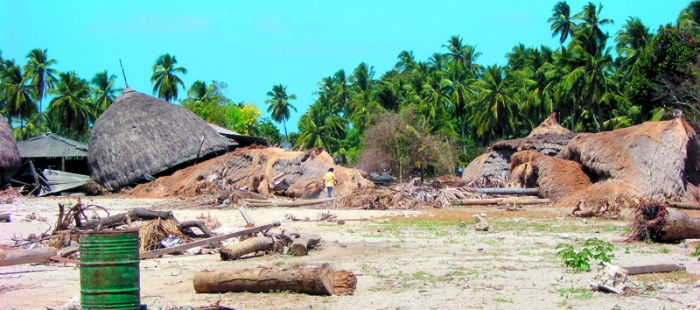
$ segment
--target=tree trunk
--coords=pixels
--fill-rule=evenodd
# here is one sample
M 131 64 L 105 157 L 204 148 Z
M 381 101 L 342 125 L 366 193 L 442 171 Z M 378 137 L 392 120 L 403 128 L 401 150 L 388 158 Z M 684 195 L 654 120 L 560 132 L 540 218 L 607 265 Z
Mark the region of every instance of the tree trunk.
M 186 221 L 181 223 L 177 226 L 179 230 L 184 232 L 184 230 L 193 227 L 197 227 L 202 233 L 202 235 L 196 235 L 193 233 L 191 233 L 197 237 L 199 237 L 208 238 L 212 236 L 212 232 L 211 232 L 203 221 Z
M 539 190 L 536 188 L 473 188 L 476 192 L 489 195 L 539 195 Z
M 57 250 L 53 248 L 37 248 L 39 249 L 21 250 L 17 250 L 2 252 L 0 252 L 0 266 L 7 266 L 23 264 L 39 263 L 43 263 L 49 260 L 50 257 L 56 255 Z
M 274 243 L 273 239 L 269 237 L 253 237 L 255 238 L 250 238 L 238 243 L 229 246 L 224 248 L 220 249 L 221 260 L 235 260 L 247 254 L 271 249 L 273 247 Z
M 685 271 L 686 267 L 682 265 L 672 264 L 659 264 L 657 265 L 631 266 L 627 267 L 620 267 L 628 270 L 627 275 L 633 275 L 653 273 L 660 273 L 673 272 L 681 270 Z
M 294 240 L 290 248 L 291 252 L 294 256 L 304 256 L 308 254 L 308 249 L 318 244 L 321 240 L 321 236 L 313 234 L 315 235 L 308 235 Z
M 153 211 L 141 208 L 139 209 L 135 209 L 126 213 L 119 214 L 98 220 L 90 221 L 76 228 L 83 230 L 93 230 L 99 227 L 103 229 L 116 227 L 127 224 L 127 214 L 132 222 L 137 219 L 146 220 L 151 220 L 159 218 L 163 220 L 170 219 L 175 219 L 172 211 Z
M 656 206 L 645 206 L 638 209 L 630 233 L 630 239 L 639 240 L 645 240 L 650 239 L 656 242 L 676 242 L 687 239 L 693 239 L 700 238 L 700 219 L 690 217 L 684 213 L 674 208 L 667 208 L 661 204 Z
M 198 293 L 250 292 L 254 293 L 263 292 L 288 291 L 318 295 L 332 295 L 334 291 L 334 272 L 327 263 L 320 266 L 310 267 L 291 267 L 282 269 L 272 268 L 261 268 L 221 271 L 206 271 L 195 274 L 193 281 L 194 290 Z
M 341 296 L 349 295 L 353 295 L 356 288 L 357 278 L 352 271 L 339 271 L 335 272 L 333 277 L 334 289 L 334 294 Z

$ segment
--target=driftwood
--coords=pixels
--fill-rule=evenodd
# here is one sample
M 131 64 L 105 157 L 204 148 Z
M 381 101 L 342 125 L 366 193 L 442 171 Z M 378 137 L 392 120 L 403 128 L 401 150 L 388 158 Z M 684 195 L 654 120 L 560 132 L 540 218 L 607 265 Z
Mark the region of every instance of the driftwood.
M 313 234 L 315 235 L 311 235 L 303 236 L 294 240 L 290 248 L 291 253 L 295 256 L 303 256 L 308 254 L 308 250 L 318 244 L 321 240 L 321 236 Z
M 493 198 L 489 199 L 463 199 L 458 202 L 459 205 L 505 205 L 509 204 L 514 205 L 524 205 L 543 204 L 547 204 L 552 202 L 548 199 L 528 198 L 508 198 L 510 199 L 502 198 Z
M 219 250 L 220 254 L 221 260 L 235 260 L 245 255 L 250 253 L 254 253 L 260 251 L 264 251 L 272 249 L 274 242 L 273 238 L 267 237 L 253 237 L 240 242 L 221 249 Z
M 341 198 L 335 197 L 337 198 L 329 198 L 310 200 L 304 200 L 289 202 L 276 202 L 254 203 L 247 204 L 251 207 L 300 207 L 305 206 L 316 205 L 334 201 Z
M 144 259 L 157 257 L 166 254 L 182 251 L 199 246 L 207 245 L 228 239 L 256 233 L 262 231 L 270 230 L 271 228 L 280 226 L 280 221 L 268 224 L 259 226 L 242 230 L 237 232 L 217 236 L 193 242 L 172 247 L 146 252 L 140 253 L 139 258 Z
M 493 205 L 497 204 L 502 200 L 504 200 L 501 198 L 497 198 L 493 199 L 467 199 L 461 200 L 457 203 L 460 205 Z
M 681 211 L 673 208 L 666 208 L 665 205 L 651 202 L 645 204 L 638 208 L 629 235 L 629 239 L 642 241 L 649 239 L 656 242 L 676 242 L 687 239 L 693 239 L 700 238 L 700 219 L 690 217 Z
M 157 219 L 159 218 L 163 220 L 174 219 L 173 211 L 154 211 L 141 208 L 138 208 L 125 213 L 120 214 L 101 219 L 88 222 L 76 228 L 83 230 L 96 230 L 98 227 L 103 229 L 112 228 L 127 224 L 129 221 L 142 220 L 144 221 Z
M 0 213 L 0 222 L 11 222 L 11 214 L 9 213 Z
M 181 223 L 176 227 L 180 230 L 184 232 L 184 230 L 190 228 L 195 227 L 199 229 L 202 233 L 203 235 L 199 236 L 198 234 L 197 237 L 201 237 L 208 238 L 212 236 L 213 234 L 206 225 L 203 221 L 186 221 Z
M 674 202 L 667 202 L 668 206 L 674 208 L 679 209 L 696 210 L 700 210 L 700 204 L 694 203 Z
M 48 248 L 41 248 L 26 250 L 17 250 L 2 252 L 0 252 L 0 266 L 7 266 L 23 264 L 39 263 L 43 263 L 49 260 L 50 257 L 56 255 L 56 249 L 46 247 Z
M 255 293 L 264 292 L 287 291 L 319 295 L 332 295 L 334 291 L 334 272 L 327 263 L 320 266 L 308 267 L 290 267 L 281 269 L 273 268 L 260 268 L 223 271 L 207 271 L 196 273 L 193 279 L 193 286 L 197 293 L 250 292 Z
M 475 191 L 482 194 L 493 195 L 535 195 L 535 196 L 539 195 L 539 189 L 535 188 L 474 188 Z
M 334 294 L 340 296 L 349 295 L 353 295 L 356 288 L 357 278 L 352 271 L 342 271 L 336 271 L 333 276 L 334 290 Z
M 621 267 L 627 270 L 627 275 L 633 275 L 653 273 L 662 273 L 678 271 L 685 271 L 686 267 L 682 265 L 674 264 L 659 264 L 655 265 L 634 266 L 626 267 Z

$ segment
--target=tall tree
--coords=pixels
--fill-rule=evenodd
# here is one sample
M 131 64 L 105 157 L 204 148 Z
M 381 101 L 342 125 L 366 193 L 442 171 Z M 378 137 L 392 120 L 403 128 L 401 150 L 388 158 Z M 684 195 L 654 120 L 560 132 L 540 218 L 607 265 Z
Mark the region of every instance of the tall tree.
M 288 139 L 288 135 L 286 127 L 286 122 L 290 116 L 290 110 L 297 111 L 295 107 L 289 103 L 289 100 L 294 100 L 297 98 L 295 94 L 287 95 L 287 86 L 280 84 L 273 86 L 272 90 L 267 93 L 268 98 L 264 103 L 271 104 L 266 111 L 271 112 L 271 116 L 273 120 L 281 124 L 282 122 L 285 133 L 285 138 Z
M 297 141 L 297 146 L 308 148 L 323 146 L 331 155 L 339 150 L 339 143 L 345 137 L 347 126 L 347 121 L 336 114 L 336 110 L 332 103 L 328 94 L 320 94 L 318 99 L 310 106 L 305 114 L 300 118 L 299 125 L 300 135 Z
M 30 51 L 26 57 L 27 61 L 24 68 L 25 72 L 31 79 L 31 84 L 34 88 L 39 101 L 39 113 L 41 114 L 43 109 L 43 99 L 45 96 L 45 91 L 48 89 L 53 89 L 55 86 L 57 81 L 56 76 L 59 72 L 51 66 L 56 64 L 56 60 L 50 59 L 47 55 L 47 49 L 42 50 L 37 48 Z M 42 118 L 40 114 L 38 119 L 38 123 L 41 124 Z
M 37 107 L 35 101 L 37 96 L 35 88 L 29 82 L 29 76 L 22 73 L 21 67 L 15 64 L 14 60 L 6 60 L 3 65 L 4 69 L 2 73 L 2 83 L 0 83 L 0 93 L 5 104 L 5 109 L 9 118 L 16 117 L 20 119 L 20 136 L 23 136 L 24 119 L 28 118 L 33 114 L 37 112 Z
M 90 81 L 94 87 L 92 90 L 92 94 L 94 99 L 94 105 L 99 114 L 105 111 L 112 103 L 116 98 L 118 92 L 123 90 L 120 88 L 115 88 L 114 84 L 117 78 L 114 74 L 109 74 L 106 70 L 96 74 Z
M 72 137 L 78 140 L 86 141 L 89 130 L 89 121 L 94 118 L 94 113 L 89 102 L 90 88 L 88 82 L 82 79 L 74 72 L 61 73 L 56 89 L 48 90 L 54 97 L 51 101 L 48 111 L 62 127 L 70 132 Z
M 603 6 L 604 5 L 600 4 L 596 7 L 596 5 L 590 2 L 584 6 L 583 11 L 578 13 L 573 18 L 582 21 L 581 25 L 584 26 L 582 30 L 588 30 L 593 35 L 588 37 L 591 39 L 595 39 L 595 42 L 599 45 L 604 45 L 608 35 L 602 31 L 601 26 L 610 25 L 614 23 L 613 19 L 605 18 L 601 18 L 600 16 Z M 590 48 L 588 52 L 591 52 Z
M 183 81 L 175 74 L 180 73 L 184 75 L 187 73 L 187 69 L 183 67 L 177 66 L 178 63 L 175 55 L 165 54 L 160 56 L 156 61 L 153 67 L 153 74 L 151 78 L 151 82 L 153 85 L 153 93 L 163 100 L 170 102 L 173 100 L 177 100 L 179 87 L 185 88 Z
M 556 4 L 552 10 L 552 16 L 546 21 L 552 23 L 551 29 L 553 32 L 552 37 L 560 36 L 559 37 L 560 44 L 563 44 L 567 38 L 574 36 L 576 25 L 571 16 L 570 9 L 569 5 L 565 1 L 561 1 Z
M 476 110 L 475 114 L 471 118 L 477 126 L 477 134 L 482 137 L 495 134 L 500 128 L 501 138 L 507 138 L 506 133 L 512 117 L 515 113 L 514 109 L 515 105 L 512 99 L 512 91 L 506 76 L 506 72 L 505 68 L 497 65 L 492 65 L 487 68 L 483 79 L 476 83 L 478 98 L 474 103 Z

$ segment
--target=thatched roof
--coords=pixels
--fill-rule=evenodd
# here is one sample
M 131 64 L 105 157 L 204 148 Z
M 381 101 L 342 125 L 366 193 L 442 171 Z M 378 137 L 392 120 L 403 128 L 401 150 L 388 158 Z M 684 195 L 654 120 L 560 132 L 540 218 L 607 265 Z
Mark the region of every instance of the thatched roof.
M 556 117 L 556 113 L 552 113 L 550 116 L 537 127 L 531 131 L 531 133 L 526 137 L 530 137 L 546 135 L 565 135 L 572 134 L 572 131 L 563 127 L 557 122 Z
M 13 168 L 21 166 L 21 162 L 17 146 L 14 137 L 10 128 L 4 117 L 0 114 L 0 171 L 4 168 Z
M 127 88 L 100 117 L 92 128 L 89 139 L 88 163 L 91 171 L 91 178 L 108 189 L 115 190 L 158 174 L 171 168 L 215 152 L 223 151 L 227 148 L 223 139 L 198 116 L 184 108 Z
M 543 196 L 549 198 L 554 202 L 558 202 L 578 191 L 586 189 L 592 185 L 590 178 L 583 171 L 580 164 L 576 162 L 544 155 L 531 150 L 528 151 L 518 152 L 511 157 L 511 181 L 510 185 L 514 187 L 539 187 Z

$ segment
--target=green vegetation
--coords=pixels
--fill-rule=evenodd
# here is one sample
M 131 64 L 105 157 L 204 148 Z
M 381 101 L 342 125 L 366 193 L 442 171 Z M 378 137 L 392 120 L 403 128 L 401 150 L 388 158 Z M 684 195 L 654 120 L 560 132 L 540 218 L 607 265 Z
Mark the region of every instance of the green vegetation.
M 609 263 L 614 256 L 613 252 L 614 248 L 613 244 L 605 242 L 596 238 L 585 240 L 584 246 L 579 252 L 575 251 L 575 247 L 569 244 L 561 243 L 556 247 L 557 253 L 563 261 L 564 265 L 577 271 L 585 271 L 590 270 L 590 259 L 593 258 L 600 261 Z
M 458 34 L 447 39 L 444 45 L 427 59 L 418 60 L 410 50 L 399 51 L 395 67 L 381 74 L 369 64 L 362 62 L 351 71 L 337 70 L 319 80 L 314 102 L 299 103 L 308 106 L 299 122 L 299 132 L 287 133 L 286 123 L 295 107 L 289 103 L 296 98 L 283 83 L 273 86 L 267 94 L 271 120 L 259 120 L 262 111 L 252 103 L 235 103 L 227 97 L 225 82 L 197 80 L 188 88 L 186 98 L 179 99 L 186 88 L 181 78 L 189 71 L 178 63 L 176 56 L 167 53 L 155 58 L 151 80 L 154 95 L 167 101 L 180 103 L 207 121 L 247 135 L 263 136 L 276 144 L 286 139 L 290 145 L 304 148 L 323 147 L 341 164 L 354 165 L 376 172 L 389 167 L 393 176 L 406 177 L 417 171 L 426 176 L 452 172 L 455 165 L 465 165 L 495 140 L 523 137 L 553 112 L 558 112 L 558 122 L 574 131 L 596 132 L 626 127 L 650 120 L 669 119 L 674 109 L 682 110 L 692 125 L 698 129 L 699 110 L 700 44 L 700 1 L 692 1 L 671 25 L 646 25 L 636 16 L 618 22 L 623 27 L 612 35 L 604 29 L 614 22 L 606 17 L 603 4 L 589 3 L 580 8 L 572 8 L 564 0 L 552 5 L 549 31 L 559 39 L 560 46 L 526 46 L 515 41 L 504 65 L 477 63 L 482 54 L 476 47 L 477 42 L 465 42 Z M 75 72 L 58 72 L 48 49 L 33 49 L 27 54 L 26 63 L 0 57 L 0 110 L 13 128 L 17 140 L 24 140 L 49 131 L 85 142 L 94 122 L 109 106 L 121 90 L 114 87 L 117 76 L 104 71 L 87 80 Z M 270 123 L 282 123 L 284 139 Z

